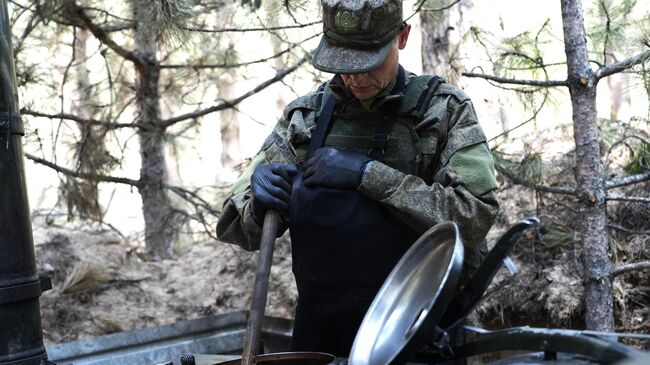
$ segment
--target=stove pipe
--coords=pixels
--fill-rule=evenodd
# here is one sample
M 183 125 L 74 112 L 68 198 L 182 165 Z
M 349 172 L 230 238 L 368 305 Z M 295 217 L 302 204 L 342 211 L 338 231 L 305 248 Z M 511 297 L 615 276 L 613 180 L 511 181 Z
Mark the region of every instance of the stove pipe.
M 6 0 L 0 0 L 0 187 L 0 364 L 23 365 L 47 364 L 47 357 L 43 343 L 39 303 L 39 298 L 43 290 L 51 288 L 49 279 L 37 276 L 29 208 L 26 193 L 21 139 L 24 134 L 22 122 L 19 113 L 10 27 Z

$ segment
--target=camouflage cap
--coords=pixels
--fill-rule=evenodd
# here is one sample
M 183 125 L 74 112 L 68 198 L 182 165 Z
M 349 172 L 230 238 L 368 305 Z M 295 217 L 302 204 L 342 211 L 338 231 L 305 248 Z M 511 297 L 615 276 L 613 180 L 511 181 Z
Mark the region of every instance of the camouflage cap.
M 392 41 L 400 31 L 402 22 L 402 0 L 322 0 L 324 34 L 316 51 L 313 58 L 313 66 L 319 70 L 332 73 L 356 73 L 367 72 L 380 66 L 390 51 Z

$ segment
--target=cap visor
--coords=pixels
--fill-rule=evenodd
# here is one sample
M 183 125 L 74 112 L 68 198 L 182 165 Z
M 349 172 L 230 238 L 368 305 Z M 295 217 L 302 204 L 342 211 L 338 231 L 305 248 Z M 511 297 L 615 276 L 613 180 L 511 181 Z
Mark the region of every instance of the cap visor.
M 380 66 L 386 58 L 391 48 L 393 42 L 389 42 L 385 45 L 378 48 L 370 49 L 365 49 L 353 48 L 331 45 L 323 36 L 319 45 L 314 54 L 312 63 L 315 68 L 321 71 L 331 73 L 360 73 L 372 70 Z

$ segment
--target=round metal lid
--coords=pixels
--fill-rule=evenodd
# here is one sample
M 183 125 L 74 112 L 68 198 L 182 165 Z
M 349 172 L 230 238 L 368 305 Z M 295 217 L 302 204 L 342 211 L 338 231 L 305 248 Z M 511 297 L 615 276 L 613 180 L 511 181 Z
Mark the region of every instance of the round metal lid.
M 404 362 L 420 350 L 431 337 L 454 293 L 461 273 L 464 252 L 457 225 L 451 222 L 444 222 L 433 227 L 423 234 L 401 258 L 385 281 L 366 314 L 357 334 L 348 361 L 349 365 L 381 365 Z

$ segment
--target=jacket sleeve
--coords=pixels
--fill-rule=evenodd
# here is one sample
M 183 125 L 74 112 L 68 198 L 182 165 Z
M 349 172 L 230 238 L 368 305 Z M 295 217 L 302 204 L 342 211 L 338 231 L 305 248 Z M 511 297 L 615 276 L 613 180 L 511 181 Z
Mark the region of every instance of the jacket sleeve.
M 372 161 L 366 170 L 359 189 L 362 193 L 380 202 L 388 208 L 394 216 L 421 234 L 434 225 L 444 221 L 454 221 L 459 227 L 464 244 L 469 248 L 478 248 L 492 225 L 499 208 L 496 193 L 497 183 L 495 177 L 493 158 L 485 141 L 485 137 L 479 125 L 471 102 L 463 93 L 451 86 L 443 84 L 435 94 L 422 121 L 416 128 L 420 134 L 435 141 L 435 163 L 431 165 L 432 171 L 424 171 L 425 175 L 433 176 L 429 185 L 420 176 L 408 175 L 377 161 Z
M 234 185 L 231 191 L 223 202 L 222 213 L 217 223 L 216 231 L 219 239 L 224 242 L 235 244 L 247 250 L 254 250 L 259 248 L 261 238 L 262 228 L 253 218 L 250 209 L 250 178 L 255 168 L 263 164 L 270 163 L 265 153 L 262 149 L 253 159 L 245 172 L 240 177 Z
M 259 249 L 262 228 L 253 218 L 250 209 L 250 178 L 255 169 L 261 165 L 275 162 L 289 164 L 297 164 L 304 155 L 314 124 L 313 95 L 308 95 L 295 100 L 286 107 L 282 116 L 246 170 L 235 183 L 223 203 L 222 212 L 216 227 L 217 236 L 221 241 L 235 244 L 249 251 Z M 281 224 L 279 235 L 288 229 L 286 224 Z

